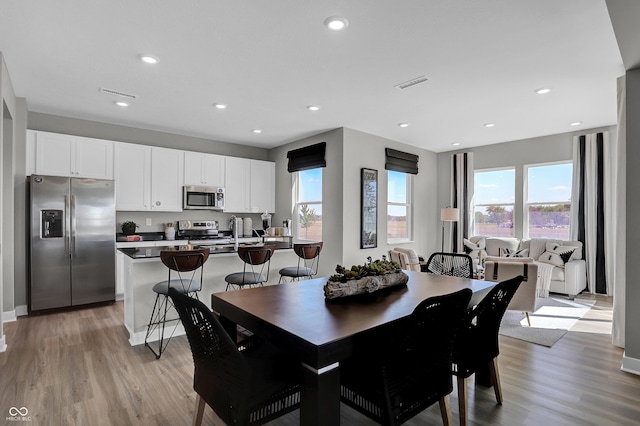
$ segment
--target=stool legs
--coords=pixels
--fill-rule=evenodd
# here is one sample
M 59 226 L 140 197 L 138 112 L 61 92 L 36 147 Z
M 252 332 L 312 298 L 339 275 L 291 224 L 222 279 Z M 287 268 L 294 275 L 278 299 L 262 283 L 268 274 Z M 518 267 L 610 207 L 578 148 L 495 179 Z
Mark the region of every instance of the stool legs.
M 147 347 L 153 352 L 157 359 L 159 359 L 167 346 L 176 329 L 179 319 L 171 319 L 167 320 L 167 313 L 170 308 L 170 304 L 168 296 L 163 294 L 157 294 L 145 338 L 145 346 Z M 151 336 L 159 327 L 160 337 L 157 351 L 153 348 L 149 339 Z M 170 335 L 165 342 L 165 330 L 166 322 L 177 321 Z

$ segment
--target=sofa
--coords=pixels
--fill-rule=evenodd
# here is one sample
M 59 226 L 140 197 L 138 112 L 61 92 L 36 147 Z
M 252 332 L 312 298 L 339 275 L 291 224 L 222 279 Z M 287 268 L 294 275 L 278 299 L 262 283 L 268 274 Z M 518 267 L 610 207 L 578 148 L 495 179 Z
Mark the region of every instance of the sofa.
M 572 299 L 586 288 L 586 266 L 583 256 L 583 247 L 580 241 L 562 241 L 550 239 L 544 239 L 520 240 L 516 238 L 506 238 L 474 236 L 465 240 L 465 250 L 474 260 L 475 265 L 484 266 L 487 261 L 499 262 L 505 258 L 513 258 L 509 260 L 527 259 L 538 264 L 552 265 L 549 288 L 549 292 L 564 294 Z M 540 269 L 544 269 L 545 265 L 541 265 Z

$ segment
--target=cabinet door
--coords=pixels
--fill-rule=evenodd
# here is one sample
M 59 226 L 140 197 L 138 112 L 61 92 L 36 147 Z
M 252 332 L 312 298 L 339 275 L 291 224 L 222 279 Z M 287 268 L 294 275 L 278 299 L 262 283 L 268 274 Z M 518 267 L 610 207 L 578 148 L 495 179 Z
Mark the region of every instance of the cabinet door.
M 179 150 L 152 147 L 151 182 L 151 209 L 155 211 L 182 211 L 182 190 L 184 179 L 184 152 Z
M 69 177 L 75 176 L 71 161 L 72 146 L 75 141 L 75 137 L 61 134 L 42 132 L 37 132 L 36 137 L 36 173 L 45 175 Z
M 233 157 L 225 157 L 225 212 L 238 213 L 245 213 L 250 211 L 250 160 L 248 159 Z
M 85 138 L 80 137 L 76 139 L 74 155 L 75 169 L 75 176 L 79 177 L 101 179 L 113 179 L 113 163 L 114 151 L 113 142 L 104 140 Z
M 205 185 L 216 187 L 225 187 L 225 157 L 223 156 L 211 154 L 203 154 L 203 180 Z
M 275 212 L 275 163 L 266 161 L 250 160 L 251 168 L 251 211 L 256 213 L 266 211 Z
M 151 151 L 151 147 L 142 145 L 122 143 L 115 143 L 115 170 L 116 192 L 116 210 L 127 211 L 141 211 L 150 210 L 150 195 Z
M 188 151 L 184 153 L 184 185 L 204 185 L 203 160 L 204 154 L 193 152 Z

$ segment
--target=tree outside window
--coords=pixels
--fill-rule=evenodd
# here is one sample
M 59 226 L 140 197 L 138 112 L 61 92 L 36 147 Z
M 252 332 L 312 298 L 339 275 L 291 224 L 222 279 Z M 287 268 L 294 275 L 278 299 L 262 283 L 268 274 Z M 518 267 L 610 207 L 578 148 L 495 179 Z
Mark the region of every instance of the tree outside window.
M 475 235 L 501 237 L 514 237 L 514 226 L 513 217 L 515 198 L 515 168 L 484 171 L 476 171 L 474 175 L 474 207 Z
M 525 171 L 526 180 L 524 221 L 525 225 L 524 238 L 549 238 L 561 240 L 570 240 L 572 171 L 572 163 L 560 163 L 526 166 Z
M 299 240 L 322 241 L 322 168 L 306 170 L 294 173 L 294 192 L 295 200 L 293 226 L 295 231 L 294 236 Z

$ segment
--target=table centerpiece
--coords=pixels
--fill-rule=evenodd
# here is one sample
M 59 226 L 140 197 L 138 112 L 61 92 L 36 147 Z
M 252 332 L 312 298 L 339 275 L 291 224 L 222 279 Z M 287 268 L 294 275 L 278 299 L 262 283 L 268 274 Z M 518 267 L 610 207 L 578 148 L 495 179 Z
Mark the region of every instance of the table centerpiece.
M 324 286 L 324 291 L 325 299 L 332 299 L 362 294 L 372 293 L 386 288 L 398 286 L 404 286 L 408 281 L 408 276 L 401 270 L 400 265 L 396 262 L 388 260 L 383 255 L 382 260 L 377 260 L 373 261 L 371 257 L 367 257 L 367 262 L 363 265 L 353 265 L 349 270 L 338 264 L 336 268 L 336 274 L 330 276 L 327 282 Z

